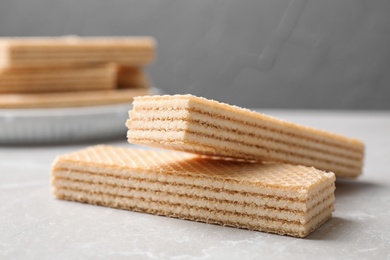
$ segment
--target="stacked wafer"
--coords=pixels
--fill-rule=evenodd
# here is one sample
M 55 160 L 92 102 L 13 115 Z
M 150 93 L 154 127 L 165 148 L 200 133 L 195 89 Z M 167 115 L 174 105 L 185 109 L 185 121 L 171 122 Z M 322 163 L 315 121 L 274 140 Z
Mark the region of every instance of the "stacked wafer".
M 131 143 L 214 156 L 236 158 L 260 161 L 267 161 L 299 165 L 312 166 L 321 170 L 334 172 L 337 177 L 353 178 L 359 176 L 362 171 L 364 152 L 364 144 L 358 140 L 292 123 L 242 108 L 190 95 L 166 96 L 146 96 L 136 98 L 133 103 L 133 108 L 129 115 L 130 118 L 127 123 L 128 130 L 128 139 Z
M 67 106 L 79 106 L 95 104 L 108 104 L 122 102 L 124 101 L 117 96 L 130 97 L 126 102 L 131 102 L 133 96 L 149 93 L 149 80 L 143 68 L 154 60 L 155 52 L 155 42 L 152 38 L 144 37 L 89 38 L 75 37 L 59 37 L 55 38 L 0 38 L 0 107 L 12 108 L 31 107 L 65 106 L 64 102 L 57 104 L 57 100 L 61 100 L 63 95 L 75 95 L 75 100 Z M 89 95 L 95 97 L 92 99 L 82 99 Z
M 103 146 L 96 146 L 58 157 L 53 164 L 52 173 L 53 192 L 57 198 L 198 221 L 298 237 L 305 237 L 331 217 L 334 207 L 335 172 L 338 177 L 356 177 L 361 173 L 364 154 L 364 144 L 358 140 L 288 122 L 245 109 L 190 95 L 152 96 L 135 97 L 128 122 L 128 140 L 133 143 L 179 151 L 138 150 Z
M 63 199 L 198 221 L 299 237 L 305 237 L 330 218 L 334 209 L 334 177 L 357 177 L 362 171 L 364 152 L 364 144 L 359 140 L 299 125 L 230 105 L 189 95 L 170 96 L 148 96 L 136 97 L 127 122 L 129 142 L 177 151 L 136 150 L 103 146 L 96 146 L 58 157 L 52 167 L 52 181 L 55 196 Z
M 184 153 L 118 148 L 106 146 L 97 146 L 60 156 L 55 160 L 52 170 L 52 183 L 55 196 L 62 199 L 137 211 L 235 227 L 300 237 L 306 236 L 332 216 L 334 198 L 334 174 L 321 171 L 311 167 L 282 164 L 243 162 L 219 159 Z

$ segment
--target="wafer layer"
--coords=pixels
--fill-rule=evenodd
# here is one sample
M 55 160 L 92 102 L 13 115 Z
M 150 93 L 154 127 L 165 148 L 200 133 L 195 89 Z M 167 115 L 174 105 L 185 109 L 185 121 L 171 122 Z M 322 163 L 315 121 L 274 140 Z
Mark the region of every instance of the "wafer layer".
M 55 194 L 58 198 L 144 212 L 236 227 L 301 237 L 307 235 L 332 216 L 334 198 L 334 174 L 324 172 L 308 167 L 277 164 L 260 164 L 212 159 L 190 154 L 128 149 L 103 146 L 96 146 L 57 158 L 52 169 L 52 182 Z
M 32 69 L 6 69 L 0 70 L 0 93 L 30 93 L 51 92 L 72 91 L 95 90 L 106 90 L 116 88 L 117 70 L 115 65 L 103 65 L 101 66 L 88 67 L 62 68 Z
M 362 170 L 364 154 L 364 144 L 358 140 L 288 122 L 245 109 L 190 95 L 176 95 L 172 96 L 148 96 L 135 98 L 133 110 L 129 114 L 130 118 L 127 123 L 128 130 L 128 141 L 132 143 L 209 155 L 247 159 L 251 160 L 280 162 L 300 165 L 313 166 L 322 170 L 335 172 L 338 177 L 355 177 L 361 174 Z
M 0 67 L 33 67 L 62 66 L 80 64 L 102 63 L 113 62 L 120 64 L 134 66 L 139 66 L 148 64 L 155 58 L 155 42 L 153 38 L 147 37 L 129 37 L 103 38 L 60 37 L 56 38 L 0 38 Z
M 0 94 L 0 108 L 38 108 L 61 107 L 76 107 L 96 105 L 102 105 L 122 103 L 130 103 L 135 96 L 146 95 L 150 94 L 149 89 L 116 89 L 112 90 L 97 90 L 73 92 L 51 93 L 27 94 Z

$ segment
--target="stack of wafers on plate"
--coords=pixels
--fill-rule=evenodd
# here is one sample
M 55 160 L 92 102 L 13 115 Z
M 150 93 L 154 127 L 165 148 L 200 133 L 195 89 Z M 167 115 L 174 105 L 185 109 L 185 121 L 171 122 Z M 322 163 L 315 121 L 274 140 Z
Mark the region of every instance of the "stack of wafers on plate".
M 155 42 L 153 38 L 142 37 L 87 38 L 71 36 L 67 37 L 47 38 L 0 38 L 0 108 L 56 107 L 65 107 L 95 105 L 119 103 L 129 103 L 134 96 L 149 94 L 150 84 L 144 68 L 154 60 L 155 54 Z
M 334 209 L 335 177 L 356 177 L 361 173 L 364 154 L 364 145 L 361 141 L 284 121 L 245 109 L 190 95 L 148 96 L 136 97 L 127 122 L 129 142 L 177 151 L 145 150 L 113 147 L 101 145 L 57 157 L 53 165 L 52 176 L 53 192 L 57 198 L 197 221 L 298 237 L 305 237 L 330 218 Z

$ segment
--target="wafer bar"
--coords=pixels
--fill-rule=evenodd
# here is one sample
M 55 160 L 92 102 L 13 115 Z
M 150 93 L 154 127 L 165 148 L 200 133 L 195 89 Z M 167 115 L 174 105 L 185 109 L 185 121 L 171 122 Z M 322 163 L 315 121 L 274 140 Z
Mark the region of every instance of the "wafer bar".
M 75 201 L 105 206 L 197 221 L 298 237 L 305 237 L 330 218 L 334 207 L 334 174 L 323 172 L 311 167 L 297 166 L 282 164 L 266 164 L 221 160 L 186 153 L 130 149 L 100 145 L 84 149 L 76 152 L 60 156 L 53 163 L 51 175 L 54 195 L 60 199 Z
M 50 93 L 28 94 L 0 94 L 0 108 L 13 108 L 17 109 L 22 108 L 44 108 L 67 107 L 76 107 L 100 105 L 104 105 L 124 103 L 130 104 L 135 96 L 146 95 L 150 94 L 150 90 L 146 89 L 116 89 L 112 90 L 100 90 L 72 92 Z
M 146 73 L 143 68 L 139 67 L 131 67 L 119 66 L 118 70 L 117 79 L 117 87 L 121 89 L 134 88 L 150 88 L 150 84 L 149 79 Z
M 292 123 L 242 108 L 190 95 L 178 95 L 150 96 L 139 97 L 134 100 L 132 110 L 129 114 L 130 118 L 127 122 L 128 132 L 128 139 L 130 143 L 216 156 L 238 158 L 261 161 L 270 161 L 317 167 L 316 168 L 321 170 L 334 172 L 337 177 L 356 177 L 361 174 L 362 170 L 364 154 L 364 144 L 358 140 Z
M 35 38 L 0 38 L 0 67 L 39 67 L 62 66 L 113 62 L 124 65 L 136 66 L 140 66 L 148 64 L 154 60 L 155 54 L 155 42 L 153 38 L 149 37 L 102 37 L 98 38 L 80 37 Z
M 31 93 L 50 92 L 73 91 L 96 90 L 103 90 L 114 89 L 116 86 L 117 74 L 117 68 L 113 65 L 99 65 L 101 66 L 65 68 L 27 69 L 4 69 L 0 70 L 0 93 Z

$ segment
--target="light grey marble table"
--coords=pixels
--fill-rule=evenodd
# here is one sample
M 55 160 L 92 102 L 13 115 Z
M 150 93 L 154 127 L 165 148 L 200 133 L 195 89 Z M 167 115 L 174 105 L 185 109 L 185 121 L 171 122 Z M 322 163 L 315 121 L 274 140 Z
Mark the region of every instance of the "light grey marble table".
M 305 239 L 301 239 L 175 219 L 71 202 L 57 200 L 51 195 L 50 178 L 50 167 L 55 156 L 76 150 L 92 144 L 90 143 L 54 146 L 0 147 L 0 259 L 82 259 L 86 258 L 179 259 L 354 259 L 390 259 L 390 112 L 293 111 L 285 111 L 265 110 L 264 112 L 288 120 L 358 138 L 366 143 L 366 158 L 363 176 L 354 181 L 336 181 L 336 209 L 333 218 Z M 124 141 L 104 142 L 121 146 L 131 146 Z

